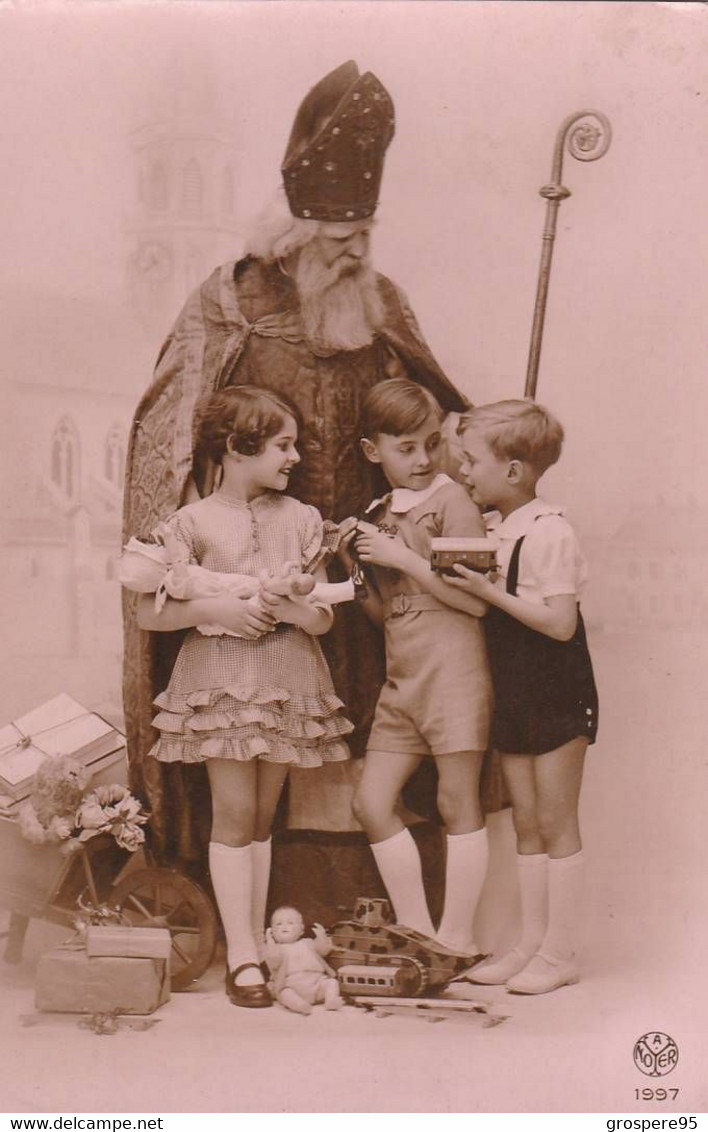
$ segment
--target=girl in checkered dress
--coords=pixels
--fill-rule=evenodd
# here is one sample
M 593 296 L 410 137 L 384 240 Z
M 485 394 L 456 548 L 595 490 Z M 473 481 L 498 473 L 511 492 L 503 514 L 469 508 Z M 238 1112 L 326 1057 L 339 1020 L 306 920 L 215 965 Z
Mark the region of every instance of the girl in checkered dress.
M 199 448 L 222 468 L 215 492 L 181 508 L 167 521 L 173 535 L 183 543 L 191 561 L 212 571 L 250 574 L 262 580 L 262 608 L 229 594 L 183 601 L 169 599 L 158 614 L 151 595 L 142 596 L 137 617 L 142 628 L 161 631 L 188 629 L 166 690 L 154 701 L 159 710 L 153 724 L 161 735 L 149 755 L 163 762 L 206 763 L 211 791 L 213 818 L 209 855 L 210 874 L 226 933 L 228 950 L 227 993 L 237 1006 L 268 1006 L 271 1001 L 259 967 L 257 941 L 262 940 L 270 865 L 270 832 L 276 805 L 290 766 L 313 767 L 350 757 L 343 738 L 353 727 L 343 715 L 317 638 L 332 625 L 332 608 L 321 603 L 278 596 L 267 581 L 293 569 L 312 572 L 316 580 L 327 580 L 323 566 L 313 566 L 322 549 L 323 525 L 319 511 L 283 494 L 299 458 L 297 448 L 297 410 L 275 392 L 248 386 L 233 386 L 214 395 L 203 418 Z M 204 623 L 218 624 L 231 634 L 203 636 L 196 627 Z

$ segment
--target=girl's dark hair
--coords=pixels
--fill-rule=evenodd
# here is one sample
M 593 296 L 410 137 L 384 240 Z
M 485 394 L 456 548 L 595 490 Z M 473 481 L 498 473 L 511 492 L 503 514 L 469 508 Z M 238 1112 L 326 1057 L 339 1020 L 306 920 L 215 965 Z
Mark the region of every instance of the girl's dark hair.
M 379 434 L 398 436 L 416 431 L 433 412 L 441 422 L 445 415 L 433 394 L 417 383 L 404 378 L 389 378 L 373 386 L 364 400 L 360 420 L 360 435 L 372 440 Z
M 300 428 L 300 416 L 298 410 L 287 398 L 271 390 L 248 385 L 228 387 L 214 394 L 207 404 L 200 424 L 198 446 L 201 454 L 220 464 L 227 450 L 229 437 L 233 452 L 249 456 L 260 454 L 268 440 L 281 430 L 287 417 L 293 417 Z

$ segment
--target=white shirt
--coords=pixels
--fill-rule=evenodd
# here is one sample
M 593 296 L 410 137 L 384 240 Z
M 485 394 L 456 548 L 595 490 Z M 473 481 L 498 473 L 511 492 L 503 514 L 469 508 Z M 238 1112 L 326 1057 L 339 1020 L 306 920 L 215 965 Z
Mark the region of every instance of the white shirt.
M 587 565 L 572 527 L 563 516 L 562 509 L 536 498 L 513 512 L 503 521 L 499 512 L 489 512 L 484 518 L 488 533 L 499 541 L 498 560 L 500 577 L 497 584 L 505 588 L 510 561 L 516 540 L 525 537 L 520 556 L 517 596 L 533 604 L 543 604 L 545 598 L 570 593 L 578 598 L 587 580 Z

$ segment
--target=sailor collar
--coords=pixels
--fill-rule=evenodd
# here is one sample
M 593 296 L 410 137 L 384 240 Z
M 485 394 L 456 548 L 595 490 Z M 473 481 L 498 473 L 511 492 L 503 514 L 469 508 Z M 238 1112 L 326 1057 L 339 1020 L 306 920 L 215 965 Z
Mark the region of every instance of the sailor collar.
M 556 515 L 561 516 L 565 513 L 563 508 L 547 503 L 538 496 L 514 511 L 503 520 L 499 512 L 495 510 L 484 515 L 485 525 L 489 534 L 494 534 L 497 538 L 504 539 L 516 540 L 527 535 L 538 518 L 548 515 Z
M 446 473 L 438 473 L 428 487 L 420 492 L 409 488 L 396 488 L 386 495 L 371 502 L 364 513 L 369 514 L 381 506 L 390 505 L 390 509 L 393 514 L 404 515 L 425 502 L 441 488 L 446 485 L 454 482 Z

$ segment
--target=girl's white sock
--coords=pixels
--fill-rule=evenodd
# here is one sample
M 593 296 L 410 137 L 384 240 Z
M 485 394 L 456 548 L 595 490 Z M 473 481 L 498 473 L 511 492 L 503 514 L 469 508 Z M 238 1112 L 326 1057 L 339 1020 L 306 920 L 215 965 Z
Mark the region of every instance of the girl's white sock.
M 436 936 L 444 945 L 468 955 L 476 955 L 478 950 L 474 940 L 474 916 L 486 875 L 489 855 L 487 832 L 485 827 L 475 831 L 454 835 L 448 834 L 446 838 L 446 860 L 444 913 Z
M 423 884 L 421 860 L 414 840 L 408 829 L 404 829 L 384 841 L 370 844 L 376 863 L 393 905 L 397 922 L 429 936 L 434 936 L 434 929 L 429 913 Z
M 548 927 L 539 950 L 542 954 L 562 960 L 569 959 L 574 953 L 579 920 L 582 912 L 585 866 L 584 854 L 582 850 L 571 856 L 564 858 L 550 858 L 548 862 Z
M 253 876 L 251 906 L 251 923 L 253 936 L 262 959 L 265 939 L 265 919 L 271 868 L 272 846 L 272 841 L 270 837 L 264 841 L 255 840 L 251 843 Z
M 233 847 L 215 842 L 209 842 L 209 867 L 213 887 L 226 936 L 228 970 L 232 971 L 244 963 L 258 963 L 258 955 L 251 927 L 252 880 L 253 875 L 251 846 Z M 261 973 L 254 969 L 249 969 L 238 976 L 237 985 L 253 985 L 263 981 Z

